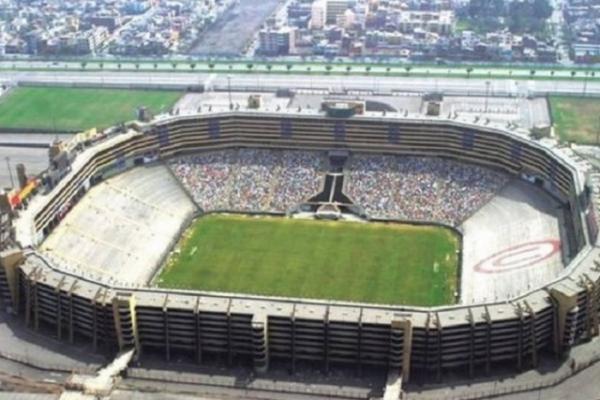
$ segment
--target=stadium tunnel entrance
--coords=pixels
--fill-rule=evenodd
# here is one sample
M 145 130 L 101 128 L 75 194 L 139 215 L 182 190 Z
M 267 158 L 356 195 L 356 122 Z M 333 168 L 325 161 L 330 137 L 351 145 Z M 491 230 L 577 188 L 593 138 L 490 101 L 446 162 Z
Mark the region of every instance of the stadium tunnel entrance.
M 343 193 L 345 179 L 344 172 L 344 167 L 350 155 L 348 151 L 336 150 L 328 152 L 329 168 L 329 172 L 326 174 L 322 191 L 307 200 L 309 201 L 299 206 L 299 211 L 314 213 L 316 218 L 323 219 L 341 219 L 345 213 L 365 220 L 366 215 L 360 206 L 355 205 L 351 199 Z

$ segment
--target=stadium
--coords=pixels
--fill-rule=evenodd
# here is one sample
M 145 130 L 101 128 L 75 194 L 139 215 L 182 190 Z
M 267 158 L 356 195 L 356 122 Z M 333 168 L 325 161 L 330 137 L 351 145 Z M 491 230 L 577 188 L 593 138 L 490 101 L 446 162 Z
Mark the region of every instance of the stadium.
M 68 167 L 45 178 L 39 192 L 11 223 L 20 248 L 3 251 L 0 284 L 2 302 L 33 328 L 67 341 L 91 343 L 100 351 L 135 349 L 136 355 L 158 354 L 167 361 L 184 356 L 189 362 L 242 364 L 264 373 L 272 365 L 285 365 L 292 372 L 307 366 L 325 371 L 374 368 L 407 382 L 413 375 L 439 381 L 446 372 L 492 374 L 498 365 L 523 370 L 535 367 L 542 352 L 564 357 L 572 346 L 598 335 L 600 311 L 600 267 L 596 242 L 598 227 L 585 171 L 562 151 L 501 128 L 441 118 L 414 119 L 372 114 L 347 117 L 318 112 L 287 112 L 233 111 L 169 117 L 117 127 L 96 143 L 81 145 Z

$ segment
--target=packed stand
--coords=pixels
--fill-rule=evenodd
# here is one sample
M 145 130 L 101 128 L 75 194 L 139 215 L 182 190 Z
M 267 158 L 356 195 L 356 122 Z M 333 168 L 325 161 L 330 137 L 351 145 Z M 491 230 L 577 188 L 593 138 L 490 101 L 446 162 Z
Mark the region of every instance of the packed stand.
M 457 226 L 488 202 L 509 180 L 507 175 L 481 167 L 437 158 L 413 157 L 376 156 L 354 156 L 348 163 L 348 177 L 345 190 L 353 201 L 364 208 L 368 215 L 372 217 L 437 222 Z
M 227 151 L 214 152 L 180 158 L 171 161 L 169 166 L 175 175 L 192 196 L 194 200 L 202 209 L 207 210 L 230 209 L 229 196 L 231 178 L 236 168 L 237 159 L 234 152 Z
M 323 155 L 313 152 L 272 150 L 248 149 L 241 149 L 205 153 L 173 159 L 169 164 L 172 170 L 200 207 L 206 211 L 220 210 L 243 211 L 261 211 L 284 212 L 306 199 L 318 191 L 321 186 L 325 169 Z

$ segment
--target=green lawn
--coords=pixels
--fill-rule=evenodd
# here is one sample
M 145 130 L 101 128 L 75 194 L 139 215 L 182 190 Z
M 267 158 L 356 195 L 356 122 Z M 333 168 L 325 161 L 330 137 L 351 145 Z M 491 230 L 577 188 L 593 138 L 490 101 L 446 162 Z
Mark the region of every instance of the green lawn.
M 594 98 L 572 97 L 550 97 L 553 118 L 556 131 L 561 140 L 586 144 L 597 144 L 600 137 L 600 99 Z
M 431 306 L 454 303 L 454 293 L 457 287 L 459 239 L 453 232 L 445 228 L 396 224 L 310 221 L 283 218 L 214 215 L 200 218 L 187 232 L 157 280 L 158 286 L 164 287 L 253 294 L 353 301 L 374 303 Z
M 48 129 L 53 131 L 68 130 L 72 131 L 89 129 L 94 127 L 103 128 L 119 123 L 135 119 L 135 111 L 138 106 L 145 106 L 154 112 L 162 110 L 168 110 L 181 96 L 180 92 L 109 89 L 65 88 L 54 87 L 21 87 L 0 98 L 0 128 Z

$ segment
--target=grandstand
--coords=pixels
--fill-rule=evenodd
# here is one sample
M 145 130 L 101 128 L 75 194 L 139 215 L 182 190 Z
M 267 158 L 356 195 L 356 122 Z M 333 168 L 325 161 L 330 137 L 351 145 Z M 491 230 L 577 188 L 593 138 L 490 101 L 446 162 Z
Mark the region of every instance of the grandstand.
M 64 219 L 58 227 L 44 242 L 40 249 L 42 253 L 55 260 L 74 267 L 95 277 L 100 281 L 123 284 L 146 284 L 151 280 L 154 270 L 163 260 L 181 232 L 189 223 L 197 208 L 165 166 L 158 165 L 133 169 L 96 185 L 90 191 Z
M 194 199 L 204 211 L 229 210 L 227 211 L 284 212 L 297 205 L 316 192 L 320 187 L 325 167 L 324 155 L 314 152 L 240 149 L 205 153 L 197 155 L 178 158 L 170 162 L 171 169 Z
M 436 158 L 361 155 L 353 157 L 348 168 L 347 193 L 360 205 L 366 209 L 368 215 L 378 218 L 433 222 L 457 226 L 488 202 L 508 181 L 508 176 L 485 168 Z
M 17 268 L 19 278 L 8 282 L 20 295 L 12 297 L 14 306 L 32 328 L 48 327 L 74 338 L 113 350 L 135 348 L 138 353 L 157 352 L 170 361 L 175 353 L 200 363 L 215 356 L 232 364 L 237 360 L 250 364 L 259 372 L 267 370 L 271 362 L 284 362 L 294 371 L 305 361 L 325 369 L 374 367 L 402 374 L 405 381 L 414 373 L 440 379 L 445 370 L 474 376 L 480 371 L 490 373 L 496 365 L 512 365 L 519 370 L 536 366 L 541 352 L 565 355 L 573 345 L 598 334 L 600 314 L 600 255 L 586 217 L 594 212 L 579 168 L 559 151 L 496 127 L 472 125 L 454 120 L 359 116 L 343 120 L 316 114 L 234 112 L 170 117 L 150 124 L 133 126 L 131 131 L 110 138 L 78 155 L 70 173 L 47 195 L 38 197 L 16 221 L 17 240 L 23 245 L 43 246 L 72 216 L 64 211 L 91 196 L 87 189 L 127 169 L 165 159 L 201 208 L 233 207 L 232 200 L 245 210 L 273 209 L 283 213 L 295 204 L 273 202 L 273 190 L 282 184 L 282 151 L 348 153 L 350 165 L 363 156 L 411 157 L 410 168 L 416 159 L 435 158 L 435 163 L 453 162 L 449 170 L 462 176 L 465 163 L 473 166 L 461 186 L 441 185 L 439 199 L 460 188 L 475 189 L 472 181 L 484 176 L 491 186 L 479 189 L 459 214 L 441 214 L 438 222 L 463 225 L 468 236 L 471 222 L 481 217 L 510 186 L 510 181 L 525 180 L 543 190 L 543 198 L 552 197 L 559 214 L 525 205 L 525 216 L 546 216 L 542 224 L 553 236 L 542 239 L 559 240 L 561 270 L 554 275 L 542 275 L 514 294 L 502 290 L 503 299 L 483 299 L 474 293 L 475 302 L 428 308 L 294 299 L 126 286 L 115 283 L 107 285 L 58 265 L 38 251 L 3 259 L 4 269 Z M 209 198 L 196 191 L 185 168 L 206 168 L 206 164 L 234 183 L 214 187 L 215 193 L 229 195 L 212 205 Z M 370 190 L 359 194 L 351 173 L 338 172 L 331 179 L 330 186 L 347 185 L 349 197 L 368 211 Z M 488 283 L 501 282 L 515 271 L 498 271 Z M 527 242 L 518 241 L 519 231 L 512 246 L 524 246 L 542 234 L 532 230 Z M 268 149 L 276 149 L 264 157 L 269 168 L 252 161 Z M 536 265 L 508 254 L 522 270 Z M 484 257 L 495 257 L 495 249 L 481 246 Z M 235 168 L 227 170 L 227 154 L 238 154 L 231 158 Z M 300 191 L 297 199 L 315 195 L 312 190 Z M 393 218 L 412 218 L 414 214 L 394 214 Z M 557 217 L 565 228 L 557 233 Z M 507 256 L 493 264 L 505 266 Z M 267 178 L 258 182 L 251 178 L 257 175 Z
M 461 297 L 464 304 L 474 304 L 511 298 L 557 278 L 564 270 L 562 238 L 566 233 L 562 228 L 564 215 L 557 201 L 538 188 L 515 178 L 503 188 L 499 193 L 460 226 L 463 237 L 463 248 Z

